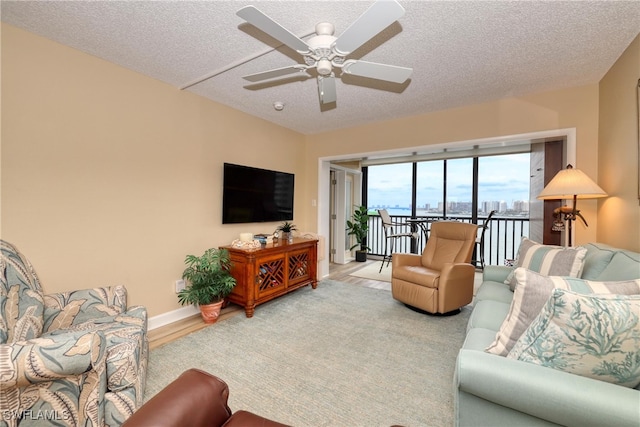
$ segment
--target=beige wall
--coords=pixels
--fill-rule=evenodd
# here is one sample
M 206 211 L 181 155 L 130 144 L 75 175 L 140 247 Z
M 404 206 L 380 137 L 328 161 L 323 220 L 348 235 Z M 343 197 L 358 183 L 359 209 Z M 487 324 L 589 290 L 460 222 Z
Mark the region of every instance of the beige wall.
M 600 82 L 599 139 L 598 149 L 600 185 L 610 196 L 599 203 L 597 240 L 615 246 L 640 251 L 640 205 L 638 199 L 638 170 L 640 161 L 638 155 L 638 112 L 636 88 L 640 77 L 640 34 L 626 50 Z
M 309 186 L 308 191 L 312 194 L 317 194 L 318 183 L 317 176 L 318 158 L 376 151 L 454 142 L 569 128 L 576 128 L 577 151 L 575 165 L 597 181 L 598 173 L 597 157 L 598 135 L 598 84 L 585 86 L 507 99 L 427 114 L 322 134 L 307 136 L 307 166 L 309 179 L 317 178 Z M 595 241 L 597 226 L 597 202 L 593 200 L 582 201 L 579 206 L 591 226 L 586 228 L 581 224 L 576 225 L 576 244 Z M 312 216 L 306 222 L 317 223 L 317 211 L 308 211 Z
M 2 28 L 2 238 L 14 243 L 30 260 L 38 271 L 46 291 L 50 292 L 113 284 L 125 284 L 129 291 L 131 304 L 145 304 L 152 316 L 179 308 L 174 290 L 174 281 L 180 278 L 186 253 L 200 254 L 207 248 L 230 243 L 241 232 L 272 232 L 278 223 L 221 226 L 222 162 L 230 162 L 275 169 L 295 173 L 297 177 L 295 223 L 305 230 L 303 198 L 304 182 L 304 141 L 302 135 L 245 114 L 5 24 Z

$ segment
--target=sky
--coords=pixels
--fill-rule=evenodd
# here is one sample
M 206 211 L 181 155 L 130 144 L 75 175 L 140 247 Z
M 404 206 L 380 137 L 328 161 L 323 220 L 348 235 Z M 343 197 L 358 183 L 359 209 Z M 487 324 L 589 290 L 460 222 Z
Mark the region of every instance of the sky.
M 505 201 L 509 207 L 516 200 L 529 200 L 529 153 L 481 157 L 479 164 L 479 202 L 490 201 Z M 392 206 L 409 207 L 411 198 L 412 163 L 369 167 L 368 183 L 369 189 L 368 206 Z M 443 177 L 442 161 L 418 162 L 418 181 L 417 198 L 419 207 L 429 203 L 433 209 L 442 198 Z M 472 191 L 472 159 L 456 159 L 447 161 L 447 197 L 449 201 L 470 202 Z

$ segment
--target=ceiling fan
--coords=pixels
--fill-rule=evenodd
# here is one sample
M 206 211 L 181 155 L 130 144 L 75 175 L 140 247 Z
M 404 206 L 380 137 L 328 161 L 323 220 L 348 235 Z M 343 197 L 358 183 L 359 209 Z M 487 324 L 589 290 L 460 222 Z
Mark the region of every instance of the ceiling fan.
M 397 83 L 403 83 L 410 77 L 413 70 L 409 68 L 345 58 L 373 37 L 404 15 L 405 10 L 397 1 L 379 0 L 374 3 L 338 37 L 334 36 L 334 24 L 321 22 L 315 26 L 316 35 L 305 42 L 252 5 L 238 10 L 237 15 L 280 42 L 296 51 L 304 57 L 304 64 L 298 64 L 244 76 L 247 81 L 256 82 L 280 77 L 314 68 L 317 72 L 318 91 L 320 103 L 325 104 L 336 102 L 335 68 L 339 69 L 343 73 Z

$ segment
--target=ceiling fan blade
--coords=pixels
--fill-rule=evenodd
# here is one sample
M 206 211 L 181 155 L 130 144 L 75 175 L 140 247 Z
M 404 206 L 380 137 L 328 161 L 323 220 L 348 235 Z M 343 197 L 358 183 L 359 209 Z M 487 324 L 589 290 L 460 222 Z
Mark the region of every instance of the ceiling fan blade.
M 355 50 L 404 15 L 405 11 L 403 7 L 395 1 L 380 0 L 373 4 L 337 38 L 334 44 L 334 49 L 339 55 L 346 56 Z
M 342 66 L 342 71 L 347 74 L 365 77 L 397 83 L 403 83 L 411 76 L 413 69 L 409 68 L 371 62 L 354 60 L 346 60 Z
M 332 75 L 328 76 L 318 76 L 318 90 L 320 102 L 322 104 L 326 104 L 336 102 L 337 98 L 336 93 L 336 88 L 335 77 Z
M 256 82 L 264 80 L 276 78 L 287 75 L 300 72 L 303 72 L 309 67 L 305 65 L 298 64 L 294 65 L 262 72 L 243 76 L 243 78 L 247 80 L 252 82 Z
M 246 6 L 238 11 L 236 14 L 272 37 L 293 49 L 302 54 L 309 52 L 310 50 L 309 46 L 305 42 L 259 10 L 253 6 Z

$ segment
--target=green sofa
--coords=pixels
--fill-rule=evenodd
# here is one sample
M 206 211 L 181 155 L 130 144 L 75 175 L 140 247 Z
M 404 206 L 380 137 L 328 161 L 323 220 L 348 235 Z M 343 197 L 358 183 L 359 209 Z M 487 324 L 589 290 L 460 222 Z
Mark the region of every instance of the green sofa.
M 50 294 L 44 293 L 34 268 L 24 256 L 10 243 L 0 240 L 0 427 L 9 426 L 75 425 L 82 426 L 120 426 L 143 402 L 148 355 L 147 312 L 144 306 L 128 306 L 126 289 L 122 286 L 105 287 Z
M 553 425 L 576 426 L 631 426 L 636 427 L 640 425 L 640 386 L 633 389 L 533 364 L 488 353 L 484 351 L 493 341 L 508 311 L 514 294 L 504 282 L 512 269 L 504 266 L 486 266 L 483 272 L 483 282 L 477 292 L 472 313 L 467 328 L 466 339 L 458 355 L 454 383 L 456 426 L 548 426 Z M 599 244 L 586 244 L 587 252 L 581 278 L 596 281 L 616 281 L 640 278 L 640 254 Z

